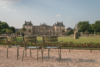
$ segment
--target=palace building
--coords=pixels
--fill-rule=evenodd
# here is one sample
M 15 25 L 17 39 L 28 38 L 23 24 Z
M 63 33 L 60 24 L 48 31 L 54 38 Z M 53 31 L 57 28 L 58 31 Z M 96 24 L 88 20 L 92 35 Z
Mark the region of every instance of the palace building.
M 60 22 L 56 21 L 58 22 L 52 25 L 54 26 L 50 26 L 44 23 L 37 26 L 34 26 L 30 20 L 30 22 L 26 22 L 26 20 L 24 25 L 23 23 L 23 27 L 27 29 L 26 30 L 25 34 L 39 35 L 56 35 L 61 36 L 65 34 L 65 25 L 63 25 L 63 22 Z

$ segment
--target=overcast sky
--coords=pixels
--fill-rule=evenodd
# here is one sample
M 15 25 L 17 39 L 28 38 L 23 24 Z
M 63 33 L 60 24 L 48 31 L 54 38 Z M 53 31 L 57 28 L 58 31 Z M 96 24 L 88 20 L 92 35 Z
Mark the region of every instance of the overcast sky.
M 22 28 L 22 26 L 25 22 L 26 21 L 30 21 L 34 24 L 32 25 L 41 25 L 39 24 L 44 22 L 48 24 L 46 25 L 52 25 L 58 21 L 59 22 L 63 21 L 63 23 L 65 26 L 65 28 L 69 27 L 74 28 L 76 23 L 77 24 L 80 21 L 89 21 L 90 24 L 94 23 L 95 21 L 100 20 L 100 0 L 0 0 L 0 21 L 6 22 L 10 25 L 8 26 L 14 26 L 16 28 Z

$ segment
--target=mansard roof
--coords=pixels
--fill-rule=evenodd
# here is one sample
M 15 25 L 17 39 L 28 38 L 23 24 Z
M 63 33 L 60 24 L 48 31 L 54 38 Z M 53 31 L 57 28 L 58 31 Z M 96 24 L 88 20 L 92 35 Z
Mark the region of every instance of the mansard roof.
M 57 24 L 56 22 L 53 26 L 66 26 L 62 24 L 64 23 L 62 22 L 58 22 L 57 20 Z
M 28 25 L 33 26 L 33 24 L 32 24 L 30 20 L 30 22 L 26 22 L 26 20 L 24 25 Z

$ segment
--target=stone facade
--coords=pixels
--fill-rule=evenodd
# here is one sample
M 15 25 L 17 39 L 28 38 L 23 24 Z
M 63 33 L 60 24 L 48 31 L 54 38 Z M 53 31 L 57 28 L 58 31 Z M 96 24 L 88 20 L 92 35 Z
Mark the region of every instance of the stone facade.
M 39 25 L 40 26 L 34 26 L 30 20 L 30 22 L 26 22 L 25 20 L 25 24 L 23 25 L 24 29 L 25 27 L 27 31 L 25 33 L 27 34 L 38 35 L 56 35 L 61 36 L 65 34 L 65 25 L 63 25 L 63 22 L 60 22 L 56 21 L 58 22 L 52 25 L 54 26 L 50 26 L 44 23 Z M 31 30 L 31 32 L 30 32 L 27 30 Z

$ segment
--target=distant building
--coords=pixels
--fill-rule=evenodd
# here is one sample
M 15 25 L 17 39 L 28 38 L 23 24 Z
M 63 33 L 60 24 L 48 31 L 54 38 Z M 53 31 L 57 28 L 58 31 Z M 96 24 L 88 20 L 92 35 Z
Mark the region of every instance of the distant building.
M 22 30 L 20 29 L 15 29 L 15 32 Z
M 65 31 L 65 25 L 63 25 L 63 22 L 60 22 L 56 21 L 58 22 L 52 25 L 54 26 L 50 26 L 44 23 L 37 26 L 34 26 L 30 20 L 30 22 L 26 22 L 26 20 L 24 25 L 23 23 L 23 27 L 26 28 L 27 31 L 24 33 L 28 34 L 39 35 L 59 35 L 60 36 L 64 34 L 65 32 L 61 32 L 64 30 Z M 30 29 L 31 32 L 29 32 Z
M 72 28 L 68 27 L 69 28 L 65 29 L 65 33 L 67 33 L 71 30 L 74 30 Z

